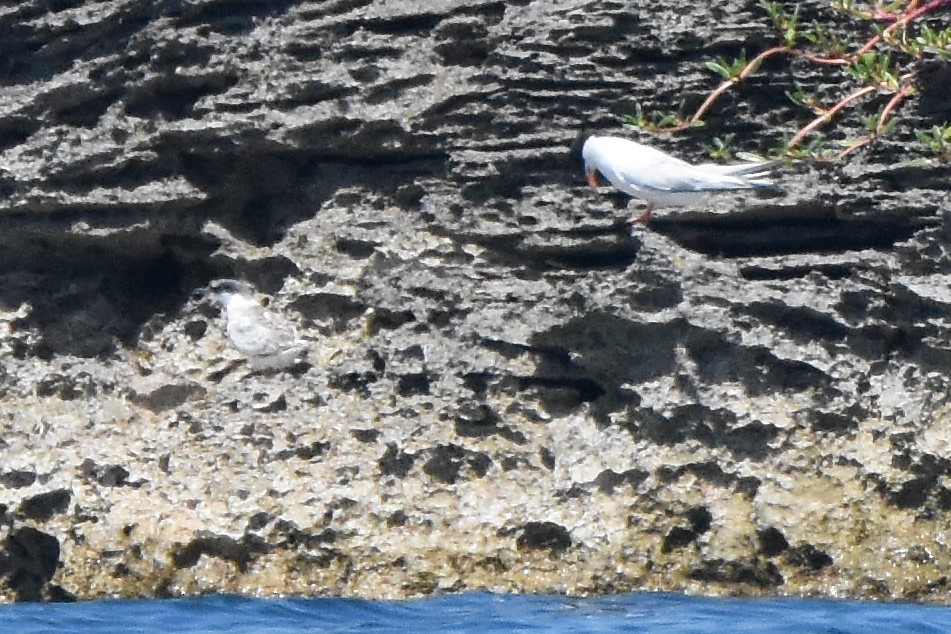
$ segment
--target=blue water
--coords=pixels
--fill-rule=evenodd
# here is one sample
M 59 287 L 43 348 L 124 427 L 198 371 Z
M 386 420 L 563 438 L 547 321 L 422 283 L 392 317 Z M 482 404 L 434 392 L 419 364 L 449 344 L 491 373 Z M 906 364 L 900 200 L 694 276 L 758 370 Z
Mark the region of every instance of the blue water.
M 219 596 L 178 600 L 101 601 L 71 604 L 19 604 L 0 607 L 0 633 L 73 633 L 94 634 L 131 633 L 156 634 L 169 632 L 218 633 L 268 632 L 278 634 L 312 632 L 341 632 L 466 633 L 506 634 L 514 632 L 659 632 L 674 634 L 780 632 L 845 634 L 874 632 L 939 633 L 951 632 L 951 608 L 902 604 L 784 599 L 752 600 L 699 598 L 668 594 L 645 593 L 581 599 L 546 596 L 515 596 L 474 593 L 408 601 L 383 602 L 341 599 L 253 599 Z

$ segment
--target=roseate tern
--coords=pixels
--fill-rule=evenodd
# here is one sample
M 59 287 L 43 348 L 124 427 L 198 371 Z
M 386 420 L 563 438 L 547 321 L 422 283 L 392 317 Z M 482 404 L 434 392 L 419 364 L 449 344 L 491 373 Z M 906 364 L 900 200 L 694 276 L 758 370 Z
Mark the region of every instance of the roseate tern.
M 294 364 L 296 360 L 307 348 L 307 343 L 299 339 L 295 327 L 284 315 L 264 307 L 257 300 L 251 287 L 245 282 L 221 278 L 210 283 L 206 289 L 197 289 L 196 295 L 209 294 L 224 307 L 227 321 L 226 333 L 233 346 L 247 358 L 251 370 L 286 368 Z
M 624 138 L 604 136 L 590 136 L 584 142 L 582 153 L 588 185 L 594 188 L 598 187 L 597 175 L 598 171 L 616 188 L 648 203 L 647 209 L 639 215 L 630 217 L 629 222 L 648 222 L 655 206 L 682 206 L 692 204 L 709 193 L 767 187 L 773 184 L 767 177 L 775 162 L 751 162 L 731 165 L 709 164 L 692 165 L 658 150 Z

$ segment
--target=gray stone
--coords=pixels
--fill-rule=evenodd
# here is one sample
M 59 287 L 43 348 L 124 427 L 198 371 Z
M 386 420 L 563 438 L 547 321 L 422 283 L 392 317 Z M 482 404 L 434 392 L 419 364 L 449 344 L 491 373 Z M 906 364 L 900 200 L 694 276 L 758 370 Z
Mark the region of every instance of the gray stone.
M 698 162 L 711 138 L 733 133 L 739 150 L 760 151 L 810 119 L 782 94 L 798 82 L 834 100 L 841 86 L 800 60 L 778 59 L 711 110 L 707 127 L 656 138 L 621 128 L 639 102 L 648 110 L 696 106 L 719 81 L 702 64 L 713 55 L 753 54 L 778 41 L 756 3 L 624 3 L 605 0 L 270 2 L 108 0 L 92 4 L 20 0 L 0 10 L 0 424 L 2 537 L 3 600 L 240 593 L 395 597 L 463 590 L 587 593 L 658 589 L 713 594 L 831 595 L 948 602 L 951 418 L 951 259 L 947 165 L 914 166 L 923 155 L 907 129 L 839 164 L 792 164 L 779 169 L 777 194 L 712 199 L 689 209 L 659 211 L 651 227 L 625 227 L 635 203 L 587 186 L 569 151 L 580 127 L 629 136 Z M 311 345 L 307 363 L 270 375 L 251 374 L 224 336 L 221 315 L 189 297 L 192 290 L 218 277 L 245 279 L 290 317 Z M 930 88 L 924 110 L 902 109 L 900 126 L 928 127 L 943 120 Z M 804 24 L 828 10 L 824 2 L 801 2 Z M 865 133 L 855 122 L 837 130 L 844 138 Z

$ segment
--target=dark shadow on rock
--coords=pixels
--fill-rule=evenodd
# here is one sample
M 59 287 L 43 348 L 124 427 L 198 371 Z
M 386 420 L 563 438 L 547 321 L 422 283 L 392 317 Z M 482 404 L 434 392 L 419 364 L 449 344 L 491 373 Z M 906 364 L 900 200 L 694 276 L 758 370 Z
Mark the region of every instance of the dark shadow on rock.
M 218 535 L 203 531 L 194 539 L 186 545 L 179 548 L 172 553 L 172 561 L 177 568 L 186 568 L 194 566 L 203 555 L 219 558 L 234 563 L 240 572 L 245 572 L 253 559 L 259 554 L 270 552 L 272 547 L 268 546 L 261 537 L 250 534 L 246 534 L 239 540 L 223 535 Z
M 703 561 L 691 569 L 688 575 L 690 579 L 711 583 L 742 583 L 766 589 L 781 586 L 785 581 L 776 565 L 772 562 L 759 560 L 745 561 L 717 559 Z
M 684 475 L 689 474 L 720 487 L 733 490 L 751 499 L 755 496 L 761 483 L 759 479 L 753 476 L 742 476 L 726 471 L 718 464 L 714 462 L 696 462 L 674 468 L 662 467 L 657 470 L 657 476 L 664 482 L 674 482 Z
M 911 237 L 920 227 L 916 221 L 906 218 L 870 219 L 839 217 L 832 208 L 806 213 L 797 210 L 782 213 L 759 213 L 754 210 L 701 220 L 662 218 L 652 221 L 651 229 L 669 238 L 683 247 L 704 254 L 727 258 L 797 254 L 818 254 L 841 253 L 866 249 L 886 249 Z
M 423 471 L 436 480 L 448 484 L 452 484 L 461 479 L 481 478 L 485 476 L 492 463 L 492 459 L 487 453 L 469 450 L 459 445 L 453 444 L 441 444 L 426 452 L 431 456 L 423 466 Z
M 180 27 L 185 28 L 197 26 L 210 29 L 221 34 L 245 33 L 253 30 L 260 21 L 278 16 L 286 12 L 297 3 L 292 0 L 225 0 L 218 2 L 203 4 L 174 4 L 175 9 L 170 12 Z
M 804 544 L 788 549 L 784 555 L 784 559 L 789 565 L 794 566 L 812 571 L 817 571 L 833 564 L 833 559 L 825 552 L 810 544 Z
M 772 394 L 778 391 L 798 391 L 810 389 L 828 389 L 832 382 L 831 377 L 821 370 L 805 362 L 781 358 L 763 346 L 745 346 L 728 340 L 721 334 L 701 328 L 690 328 L 685 334 L 684 341 L 687 353 L 696 364 L 700 382 L 707 384 L 734 382 L 742 383 L 750 396 Z
M 396 476 L 404 479 L 409 473 L 413 466 L 417 456 L 402 450 L 394 443 L 392 442 L 387 444 L 386 449 L 378 461 L 378 465 L 381 475 L 386 476 Z
M 951 106 L 947 98 L 947 88 L 951 83 L 951 67 L 946 60 L 935 58 L 923 62 L 917 71 L 917 80 L 920 92 L 918 108 L 919 113 L 932 119 L 935 124 L 941 124 L 951 119 Z
M 532 381 L 521 381 L 519 389 L 534 388 L 546 410 L 556 414 L 565 413 L 585 402 L 591 402 L 592 412 L 601 420 L 606 420 L 609 413 L 629 409 L 630 431 L 657 442 L 673 445 L 692 438 L 712 447 L 724 446 L 739 458 L 764 459 L 772 450 L 770 446 L 780 431 L 773 425 L 758 420 L 740 421 L 732 411 L 721 408 L 712 409 L 700 402 L 671 405 L 671 413 L 661 415 L 642 408 L 636 389 L 638 384 L 653 381 L 666 376 L 677 376 L 688 394 L 692 385 L 741 384 L 749 397 L 808 389 L 829 390 L 832 379 L 821 370 L 806 363 L 778 357 L 765 347 L 740 345 L 716 332 L 697 327 L 680 318 L 660 323 L 641 323 L 602 313 L 590 313 L 538 334 L 532 338 L 533 350 L 548 352 L 537 356 L 536 374 Z M 566 401 L 565 390 L 573 390 L 575 399 Z M 685 354 L 690 364 L 682 364 L 678 350 Z
M 553 522 L 544 521 L 542 522 L 529 522 L 521 527 L 521 532 L 516 540 L 516 547 L 520 550 L 548 550 L 553 554 L 563 552 L 570 548 L 572 544 L 571 536 L 566 528 Z
M 57 514 L 65 513 L 68 508 L 72 495 L 71 489 L 58 489 L 23 499 L 18 508 L 18 513 L 27 518 L 42 522 L 47 521 Z
M 159 312 L 173 312 L 188 299 L 189 279 L 209 275 L 201 262 L 214 247 L 207 243 L 187 240 L 183 251 L 176 242 L 147 232 L 132 232 L 116 237 L 100 237 L 64 234 L 55 236 L 47 231 L 7 230 L 0 240 L 0 263 L 3 267 L 0 283 L 0 307 L 13 310 L 25 303 L 33 308 L 28 314 L 14 323 L 17 331 L 36 329 L 40 336 L 25 349 L 13 351 L 16 356 L 34 355 L 46 359 L 55 354 L 71 354 L 85 358 L 111 354 L 117 345 L 132 345 L 145 322 Z
M 676 526 L 669 530 L 662 543 L 661 552 L 666 554 L 695 542 L 698 537 L 709 530 L 712 524 L 712 516 L 706 507 L 699 506 L 688 509 L 684 514 L 689 526 Z
M 725 448 L 737 459 L 765 460 L 773 450 L 769 444 L 778 436 L 779 429 L 772 424 L 755 421 L 744 424 L 739 423 L 735 414 L 729 410 L 720 408 L 712 409 L 699 404 L 674 407 L 671 415 L 661 416 L 653 412 L 628 426 L 640 437 L 666 445 L 674 445 L 690 440 L 698 441 L 711 448 L 720 447 Z
M 0 473 L 0 483 L 7 488 L 21 488 L 31 486 L 37 479 L 37 473 L 33 470 L 18 470 L 14 469 Z
M 526 444 L 528 440 L 524 433 L 506 424 L 501 416 L 486 403 L 480 403 L 469 400 L 464 400 L 455 413 L 454 429 L 456 434 L 462 437 L 481 438 L 496 436 L 520 445 Z
M 789 543 L 781 531 L 774 527 L 768 527 L 757 532 L 757 536 L 759 543 L 759 552 L 766 557 L 771 557 L 780 554 L 789 548 Z
M 442 227 L 430 228 L 435 233 L 450 237 L 459 243 L 476 244 L 488 250 L 486 258 L 488 262 L 517 269 L 523 277 L 528 270 L 536 273 L 555 270 L 624 270 L 635 262 L 641 243 L 624 223 L 613 226 L 564 230 L 560 229 L 546 229 L 528 232 L 512 232 L 484 233 L 450 230 Z
M 104 487 L 114 487 L 127 486 L 133 488 L 138 488 L 147 482 L 143 480 L 129 481 L 130 472 L 125 467 L 115 464 L 97 464 L 94 460 L 87 458 L 78 466 L 77 470 L 82 477 L 88 481 L 94 482 Z
M 842 341 L 849 335 L 850 329 L 840 321 L 827 314 L 808 306 L 791 306 L 775 302 L 752 301 L 748 303 L 735 303 L 735 314 L 748 315 L 765 324 L 776 327 L 799 343 L 807 343 L 815 341 L 831 344 Z
M 11 531 L 3 544 L 3 549 L 0 553 L 0 576 L 5 577 L 7 585 L 15 593 L 18 601 L 70 601 L 74 599 L 71 594 L 50 582 L 59 564 L 60 545 L 56 537 L 31 527 L 21 527 Z
M 103 20 L 90 20 L 85 28 L 76 20 L 74 28 L 65 33 L 55 28 L 39 28 L 50 8 L 46 4 L 34 5 L 24 2 L 18 10 L 6 12 L 0 22 L 0 32 L 5 34 L 0 40 L 0 58 L 5 62 L 0 67 L 0 78 L 10 83 L 28 83 L 46 80 L 69 69 L 72 65 L 110 54 L 122 57 L 133 57 L 135 47 L 128 46 L 130 42 L 147 24 L 151 10 L 148 5 L 134 4 L 126 5 L 125 9 L 102 16 Z
M 203 97 L 225 92 L 237 83 L 238 78 L 235 74 L 226 72 L 208 72 L 208 73 L 185 76 L 177 75 L 160 75 L 135 87 L 124 99 L 124 109 L 127 114 L 141 118 L 165 118 L 173 120 L 184 118 L 191 114 L 194 104 Z
M 670 373 L 675 367 L 674 350 L 681 324 L 640 324 L 617 316 L 600 313 L 591 313 L 537 334 L 532 339 L 532 344 L 540 349 L 557 351 L 561 354 L 549 354 L 539 358 L 533 384 L 540 391 L 542 404 L 555 413 L 564 412 L 572 403 L 565 400 L 564 390 L 569 389 L 577 393 L 573 406 L 589 401 L 596 407 L 608 407 L 612 410 L 639 404 L 637 396 L 628 390 L 622 390 L 622 384 L 647 381 Z
M 359 126 L 349 139 L 336 139 L 329 130 L 321 137 L 306 140 L 310 147 L 294 150 L 255 139 L 234 148 L 228 139 L 212 137 L 204 141 L 192 134 L 165 135 L 158 150 L 178 166 L 178 173 L 200 189 L 208 198 L 193 211 L 197 216 L 215 219 L 240 239 L 259 246 L 271 245 L 280 240 L 290 225 L 312 217 L 338 191 L 355 187 L 382 195 L 398 205 L 406 184 L 443 171 L 446 158 L 437 148 L 388 152 L 383 144 L 386 140 L 369 137 L 364 126 Z M 339 141 L 340 147 L 330 145 Z
M 661 548 L 661 553 L 666 554 L 693 543 L 697 536 L 694 531 L 681 527 L 673 527 L 664 537 Z
M 647 471 L 636 469 L 629 469 L 623 472 L 618 473 L 611 469 L 605 469 L 595 478 L 594 483 L 600 491 L 609 495 L 614 493 L 616 488 L 626 484 L 633 490 L 650 475 Z

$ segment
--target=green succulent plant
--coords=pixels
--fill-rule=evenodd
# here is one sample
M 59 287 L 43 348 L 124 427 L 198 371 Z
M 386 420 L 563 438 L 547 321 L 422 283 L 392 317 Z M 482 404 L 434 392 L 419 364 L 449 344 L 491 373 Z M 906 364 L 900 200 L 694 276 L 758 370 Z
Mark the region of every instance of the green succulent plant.
M 769 150 L 769 155 L 794 159 L 834 160 L 843 158 L 893 132 L 899 121 L 898 113 L 907 99 L 917 91 L 916 80 L 917 65 L 925 55 L 951 60 L 951 27 L 935 28 L 922 22 L 925 16 L 951 4 L 951 0 L 906 0 L 862 2 L 851 0 L 832 0 L 833 10 L 857 21 L 865 29 L 854 29 L 856 35 L 850 40 L 836 34 L 833 29 L 815 20 L 808 24 L 802 23 L 799 5 L 790 10 L 785 3 L 762 0 L 759 4 L 780 36 L 782 43 L 767 49 L 748 60 L 744 50 L 736 59 L 718 58 L 705 63 L 707 68 L 721 77 L 722 81 L 691 116 L 653 111 L 647 112 L 637 103 L 635 115 L 625 118 L 626 125 L 654 132 L 672 132 L 704 124 L 703 117 L 723 94 L 758 70 L 767 58 L 782 55 L 797 57 L 811 63 L 840 69 L 846 90 L 835 102 L 824 106 L 822 97 L 810 93 L 800 84 L 786 94 L 792 102 L 811 111 L 816 116 L 792 134 L 785 137 Z M 915 134 L 925 150 L 931 153 L 934 160 L 947 160 L 951 154 L 951 126 L 946 123 L 930 130 L 914 129 Z M 850 119 L 855 123 L 861 123 L 866 132 L 863 136 L 838 141 L 839 150 L 831 150 L 820 129 L 836 120 Z M 725 157 L 732 139 L 714 139 L 710 152 L 712 156 Z

